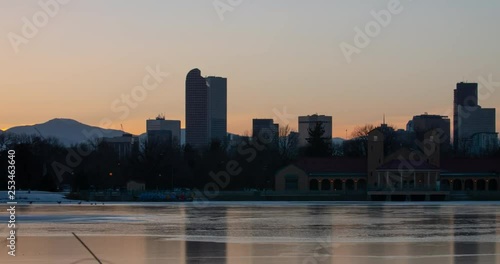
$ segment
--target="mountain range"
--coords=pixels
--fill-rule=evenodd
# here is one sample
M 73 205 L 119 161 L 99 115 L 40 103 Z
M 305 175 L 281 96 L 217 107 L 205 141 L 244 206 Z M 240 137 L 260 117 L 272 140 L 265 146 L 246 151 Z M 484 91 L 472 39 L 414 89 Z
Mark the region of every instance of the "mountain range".
M 105 129 L 84 124 L 72 119 L 56 118 L 40 124 L 13 127 L 2 132 L 7 133 L 31 135 L 37 135 L 43 137 L 54 137 L 60 140 L 61 143 L 67 146 L 85 142 L 95 137 L 112 137 L 121 136 L 124 132 L 120 130 L 110 129 Z
M 7 133 L 31 135 L 35 135 L 45 137 L 53 137 L 58 139 L 63 144 L 67 146 L 86 142 L 93 137 L 115 137 L 120 136 L 126 132 L 120 130 L 110 129 L 106 129 L 85 124 L 84 124 L 72 119 L 60 118 L 55 118 L 44 123 L 32 125 L 19 126 L 13 127 L 4 131 L 0 130 L 0 134 Z M 181 129 L 181 145 L 185 143 L 185 129 Z M 341 138 L 332 138 L 332 143 L 340 144 L 345 140 Z M 140 141 L 145 140 L 147 135 L 144 133 L 139 135 Z M 231 136 L 236 134 L 227 133 Z

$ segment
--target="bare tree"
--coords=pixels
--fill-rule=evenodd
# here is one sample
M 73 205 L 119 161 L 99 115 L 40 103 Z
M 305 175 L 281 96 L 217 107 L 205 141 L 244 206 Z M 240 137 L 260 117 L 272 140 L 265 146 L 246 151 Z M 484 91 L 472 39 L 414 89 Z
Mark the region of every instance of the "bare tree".
M 357 126 L 351 134 L 352 138 L 355 138 L 366 139 L 369 133 L 370 132 L 376 128 L 374 125 L 370 124 L 366 124 L 363 126 Z
M 397 128 L 393 125 L 386 125 L 386 124 L 376 127 L 371 124 L 367 124 L 363 126 L 356 127 L 352 133 L 351 132 L 352 139 L 344 142 L 344 154 L 348 156 L 367 156 L 367 149 L 368 135 L 371 131 L 375 129 L 379 129 L 384 135 L 384 150 L 386 154 L 391 153 L 396 150 L 400 147 L 402 143 L 397 136 L 396 132 Z
M 290 160 L 294 158 L 297 154 L 298 149 L 297 148 L 298 142 L 298 138 L 296 132 L 292 130 L 288 124 L 279 128 L 278 139 L 278 147 L 280 158 L 285 162 Z

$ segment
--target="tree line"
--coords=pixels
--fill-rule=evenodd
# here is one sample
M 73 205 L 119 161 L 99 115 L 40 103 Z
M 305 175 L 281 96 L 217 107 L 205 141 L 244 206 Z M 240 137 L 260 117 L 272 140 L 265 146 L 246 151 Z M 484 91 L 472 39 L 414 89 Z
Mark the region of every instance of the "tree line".
M 88 190 L 122 189 L 130 181 L 143 182 L 148 190 L 161 190 L 177 188 L 202 188 L 207 184 L 214 181 L 213 175 L 226 170 L 228 162 L 239 165 L 223 190 L 264 189 L 274 189 L 274 175 L 285 166 L 303 157 L 330 157 L 334 156 L 357 157 L 365 157 L 367 153 L 367 134 L 376 127 L 369 125 L 358 127 L 351 135 L 352 139 L 346 140 L 341 144 L 333 144 L 330 138 L 325 137 L 325 130 L 322 123 L 316 123 L 308 132 L 307 145 L 298 146 L 298 134 L 288 126 L 281 127 L 278 131 L 270 131 L 277 134 L 264 136 L 245 136 L 231 143 L 214 140 L 204 149 L 194 149 L 189 145 L 179 146 L 161 142 L 140 142 L 127 157 L 120 157 L 108 142 L 101 140 L 93 140 L 80 144 L 67 147 L 54 138 L 44 138 L 33 135 L 0 134 L 0 160 L 6 169 L 8 150 L 15 150 L 16 170 L 16 189 L 55 191 L 61 190 L 62 186 L 70 186 L 73 191 Z M 415 139 L 401 137 L 393 126 L 378 127 L 383 132 L 385 149 L 389 153 L 403 147 L 412 148 Z M 7 170 L 0 170 L 2 189 L 7 187 Z M 72 158 L 67 153 L 83 153 L 78 159 Z M 499 151 L 492 155 L 500 157 Z M 452 155 L 447 152 L 442 155 Z

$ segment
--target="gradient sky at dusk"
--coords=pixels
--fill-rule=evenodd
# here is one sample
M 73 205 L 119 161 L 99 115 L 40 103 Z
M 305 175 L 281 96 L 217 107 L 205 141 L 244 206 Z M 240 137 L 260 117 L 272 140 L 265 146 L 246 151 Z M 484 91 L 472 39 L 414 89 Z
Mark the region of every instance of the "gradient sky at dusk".
M 479 76 L 493 76 L 493 80 L 500 82 L 500 15 L 500 0 L 473 1 L 465 0 L 434 1 L 428 0 L 416 1 L 400 0 L 404 10 L 391 21 L 348 65 L 339 47 L 343 41 L 353 45 L 354 29 L 374 20 L 369 11 L 386 9 L 389 0 L 300 1 L 296 0 L 244 0 L 220 20 L 211 0 L 130 1 L 126 0 L 74 0 L 63 7 L 35 37 L 19 47 L 19 53 L 15 53 L 7 36 L 9 31 L 21 35 L 24 17 L 31 18 L 40 8 L 37 1 L 0 1 L 0 86 L 2 90 L 0 105 L 0 130 L 19 125 L 41 123 L 56 117 L 72 118 L 87 124 L 98 125 L 103 118 L 109 118 L 117 129 L 122 123 L 126 131 L 138 134 L 145 132 L 145 120 L 163 112 L 168 119 L 180 119 L 184 128 L 185 76 L 190 69 L 199 68 L 203 74 L 228 77 L 228 131 L 235 133 L 251 131 L 251 118 L 272 118 L 284 125 L 272 109 L 282 112 L 285 106 L 294 117 L 289 120 L 292 127 L 297 128 L 297 115 L 318 114 L 333 115 L 334 137 L 345 137 L 345 131 L 366 123 L 379 124 L 385 112 L 387 122 L 402 128 L 412 116 L 426 112 L 452 116 L 453 90 L 457 82 L 464 80 L 476 82 Z M 171 75 L 157 89 L 149 92 L 146 98 L 124 119 L 110 108 L 111 103 L 142 83 L 146 67 L 158 65 Z M 500 107 L 500 86 L 490 96 L 479 103 L 484 107 Z

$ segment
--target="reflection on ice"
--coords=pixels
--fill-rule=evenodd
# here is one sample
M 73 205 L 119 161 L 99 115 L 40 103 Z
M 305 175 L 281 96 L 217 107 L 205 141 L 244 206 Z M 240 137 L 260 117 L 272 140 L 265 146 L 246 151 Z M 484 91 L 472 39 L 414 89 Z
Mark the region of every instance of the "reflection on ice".
M 425 261 L 430 263 L 491 263 L 500 262 L 500 235 L 500 203 L 490 202 L 450 203 L 234 203 L 210 203 L 204 207 L 198 207 L 191 204 L 109 204 L 100 207 L 75 205 L 59 206 L 49 205 L 19 206 L 19 219 L 21 223 L 20 240 L 28 257 L 34 251 L 45 257 L 48 263 L 70 263 L 54 261 L 42 248 L 47 246 L 64 248 L 70 245 L 77 247 L 66 252 L 66 259 L 70 259 L 75 254 L 83 254 L 69 237 L 73 231 L 97 250 L 98 254 L 115 263 L 299 263 L 418 263 Z
M 19 220 L 25 223 L 38 223 L 42 222 L 61 223 L 105 223 L 114 222 L 118 223 L 135 222 L 140 222 L 143 220 L 139 217 L 133 216 L 125 216 L 103 215 L 84 215 L 86 216 L 78 215 L 27 215 L 19 217 Z

